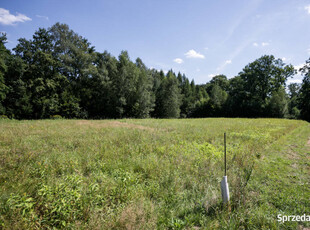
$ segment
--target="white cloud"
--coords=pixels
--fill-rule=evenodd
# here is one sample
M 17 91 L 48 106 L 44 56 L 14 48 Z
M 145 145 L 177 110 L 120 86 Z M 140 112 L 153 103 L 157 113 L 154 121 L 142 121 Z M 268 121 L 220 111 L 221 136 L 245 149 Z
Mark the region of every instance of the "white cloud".
M 254 45 L 252 46 L 258 47 L 260 46 L 264 47 L 269 45 L 269 43 L 267 42 L 263 42 L 260 44 L 259 44 L 256 42 L 252 43 Z
M 230 64 L 233 62 L 230 60 L 226 60 L 225 63 L 225 65 Z
M 215 77 L 216 76 L 220 74 L 209 74 L 208 77 L 211 78 Z
M 9 10 L 3 9 L 5 8 L 0 8 L 0 24 L 7 25 L 14 25 L 19 22 L 31 21 L 32 19 L 23 14 L 17 13 L 17 15 L 10 14 Z
M 303 77 L 300 71 L 299 72 L 300 68 L 301 68 L 306 64 L 304 63 L 300 63 L 302 64 L 294 65 L 295 70 L 297 70 L 297 73 L 292 77 L 294 78 L 290 78 L 287 80 L 287 84 L 296 83 L 301 83 L 303 78 Z
M 46 16 L 38 15 L 35 16 L 39 18 L 45 18 L 43 19 L 48 20 L 50 19 Z
M 306 13 L 310 14 L 310 5 L 305 6 L 304 9 L 308 12 Z
M 173 60 L 175 63 L 182 64 L 183 62 L 184 61 L 180 58 L 177 58 Z
M 199 53 L 192 49 L 190 50 L 186 53 L 185 54 L 186 57 L 189 58 L 195 58 L 204 59 L 205 57 L 205 56 Z
M 294 67 L 299 73 L 299 69 L 303 67 L 305 64 L 306 63 L 302 63 L 298 65 L 294 65 Z
M 288 79 L 287 82 L 287 84 L 296 83 L 302 83 L 302 79 L 297 79 L 291 78 L 293 79 Z

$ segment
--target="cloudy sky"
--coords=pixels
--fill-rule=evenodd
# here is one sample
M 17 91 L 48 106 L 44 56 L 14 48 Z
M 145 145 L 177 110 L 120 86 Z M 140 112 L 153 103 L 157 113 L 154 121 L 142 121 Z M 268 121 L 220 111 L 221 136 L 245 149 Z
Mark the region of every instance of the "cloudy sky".
M 158 69 L 179 71 L 186 74 L 189 79 L 194 79 L 196 83 L 207 83 L 215 74 L 224 74 L 230 78 L 237 75 L 244 66 L 265 54 L 271 54 L 287 63 L 300 67 L 310 56 L 310 1 L 297 0 L 221 0 L 217 1 L 203 0 L 95 0 L 88 1 L 68 0 L 28 0 L 2 0 L 0 4 L 0 31 L 7 33 L 8 40 L 7 47 L 11 49 L 16 46 L 18 38 L 24 37 L 30 39 L 35 31 L 40 27 L 48 28 L 57 22 L 66 23 L 77 33 L 85 37 L 102 53 L 105 49 L 117 57 L 122 50 L 128 50 L 132 60 L 140 57 L 148 67 Z M 301 81 L 301 76 L 297 76 L 289 82 L 297 82 Z

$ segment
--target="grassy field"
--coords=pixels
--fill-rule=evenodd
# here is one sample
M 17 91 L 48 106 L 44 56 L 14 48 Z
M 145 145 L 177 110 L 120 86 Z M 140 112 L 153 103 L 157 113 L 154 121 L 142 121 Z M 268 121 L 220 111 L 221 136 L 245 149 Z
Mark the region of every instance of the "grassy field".
M 50 120 L 28 121 L 0 120 L 0 229 L 48 229 L 57 228 L 80 229 L 301 229 L 310 227 L 310 222 L 277 222 L 277 215 L 310 215 L 310 167 L 309 163 L 310 141 L 310 124 L 304 121 L 277 119 L 184 119 L 158 120 L 154 119 L 136 120 Z M 231 196 L 230 207 L 221 204 L 220 182 L 223 175 L 223 132 L 227 132 L 228 178 Z

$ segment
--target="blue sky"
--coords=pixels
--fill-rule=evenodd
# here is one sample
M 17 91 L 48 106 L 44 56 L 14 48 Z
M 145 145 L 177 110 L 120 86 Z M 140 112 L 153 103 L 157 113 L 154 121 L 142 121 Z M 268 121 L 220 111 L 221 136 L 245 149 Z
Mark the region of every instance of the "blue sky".
M 172 68 L 176 72 L 185 73 L 189 79 L 194 79 L 196 83 L 206 83 L 216 74 L 224 74 L 230 78 L 236 76 L 244 66 L 265 54 L 272 54 L 277 58 L 281 58 L 286 62 L 300 67 L 310 56 L 310 1 L 274 0 L 220 0 L 216 1 L 206 0 L 113 0 L 106 1 L 92 0 L 87 1 L 71 0 L 39 0 L 35 1 L 15 0 L 2 0 L 0 4 L 0 31 L 7 33 L 8 40 L 7 47 L 11 49 L 16 46 L 18 38 L 24 37 L 30 39 L 35 31 L 40 27 L 48 28 L 57 22 L 65 23 L 81 36 L 86 37 L 99 52 L 106 50 L 117 57 L 122 50 L 127 50 L 133 62 L 139 56 L 148 67 L 166 71 Z M 302 77 L 297 75 L 289 82 L 300 82 Z

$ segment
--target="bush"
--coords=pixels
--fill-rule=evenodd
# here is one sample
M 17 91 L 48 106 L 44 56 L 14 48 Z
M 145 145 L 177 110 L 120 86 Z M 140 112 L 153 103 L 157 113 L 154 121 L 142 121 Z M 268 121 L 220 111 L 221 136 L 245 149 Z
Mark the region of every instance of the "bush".
M 9 118 L 5 115 L 0 115 L 0 119 L 7 119 Z
M 63 119 L 61 115 L 52 115 L 51 114 L 50 119 L 58 120 L 56 119 Z

